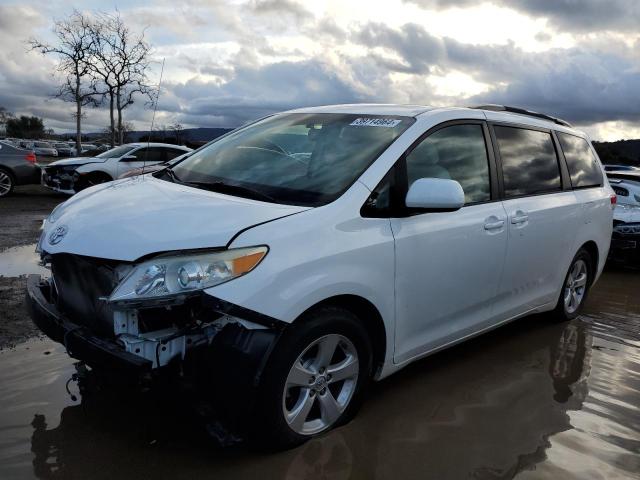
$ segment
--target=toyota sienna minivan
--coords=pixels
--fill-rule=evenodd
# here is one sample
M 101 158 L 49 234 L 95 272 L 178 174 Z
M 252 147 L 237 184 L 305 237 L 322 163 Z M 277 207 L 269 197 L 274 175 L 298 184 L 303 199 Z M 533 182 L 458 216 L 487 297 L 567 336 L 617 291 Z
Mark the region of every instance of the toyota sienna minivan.
M 606 260 L 612 232 L 612 212 L 616 199 L 588 137 L 560 119 L 516 108 L 491 105 L 475 108 L 435 108 L 399 105 L 340 105 L 295 110 L 270 116 L 234 131 L 205 146 L 178 164 L 148 175 L 92 186 L 57 207 L 45 221 L 38 249 L 44 264 L 51 266 L 51 278 L 29 277 L 27 299 L 31 314 L 39 328 L 94 370 L 125 377 L 192 376 L 194 383 L 206 391 L 227 428 L 270 448 L 288 448 L 344 423 L 354 415 L 371 380 L 381 380 L 417 359 L 534 312 L 548 312 L 557 320 L 577 317 Z

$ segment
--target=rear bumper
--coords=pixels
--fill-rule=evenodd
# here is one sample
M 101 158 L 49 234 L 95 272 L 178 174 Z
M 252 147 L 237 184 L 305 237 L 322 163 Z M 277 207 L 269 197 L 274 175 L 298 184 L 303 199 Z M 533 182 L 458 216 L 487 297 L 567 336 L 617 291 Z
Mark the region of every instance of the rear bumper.
M 23 185 L 36 184 L 40 183 L 41 174 L 41 170 L 40 166 L 23 162 L 25 163 L 13 167 L 13 171 L 18 185 Z
M 96 337 L 85 327 L 76 324 L 65 318 L 51 301 L 50 283 L 41 280 L 40 275 L 30 275 L 27 281 L 26 304 L 31 317 L 40 330 L 53 340 L 65 345 L 69 355 L 92 366 L 97 366 L 143 375 L 150 372 L 153 362 L 127 352 L 116 343 Z
M 627 262 L 635 262 L 640 261 L 640 234 L 622 234 L 615 232 L 613 233 L 609 254 L 609 258 L 616 260 Z

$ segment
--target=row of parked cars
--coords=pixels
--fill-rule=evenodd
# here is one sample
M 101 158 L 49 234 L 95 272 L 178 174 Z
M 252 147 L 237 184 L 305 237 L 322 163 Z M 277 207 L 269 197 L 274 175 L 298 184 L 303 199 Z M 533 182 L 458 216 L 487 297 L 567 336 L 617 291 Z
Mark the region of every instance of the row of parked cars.
M 159 143 L 134 143 L 122 145 L 92 156 L 72 157 L 58 160 L 46 165 L 37 164 L 38 152 L 31 148 L 24 148 L 11 142 L 0 140 L 0 197 L 9 195 L 17 185 L 37 184 L 41 183 L 45 186 L 61 193 L 74 194 L 83 189 L 93 185 L 114 180 L 121 177 L 139 174 L 144 171 L 157 169 L 162 165 L 188 153 L 191 149 L 181 146 Z
M 85 143 L 81 144 L 81 149 L 78 154 L 75 141 L 71 140 L 66 142 L 62 141 L 38 140 L 28 140 L 13 138 L 7 138 L 3 141 L 13 146 L 34 151 L 35 155 L 47 157 L 70 157 L 95 153 L 99 153 L 109 149 L 108 145 Z

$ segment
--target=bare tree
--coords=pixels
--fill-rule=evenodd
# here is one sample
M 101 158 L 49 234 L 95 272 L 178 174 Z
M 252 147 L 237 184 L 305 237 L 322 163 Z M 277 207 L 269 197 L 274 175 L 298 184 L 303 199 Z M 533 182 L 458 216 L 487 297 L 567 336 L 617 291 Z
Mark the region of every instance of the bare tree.
M 36 39 L 29 40 L 30 47 L 44 55 L 55 55 L 59 60 L 57 70 L 65 77 L 55 96 L 66 101 L 75 102 L 76 108 L 74 115 L 76 119 L 76 150 L 81 151 L 81 123 L 83 106 L 91 104 L 97 104 L 95 79 L 90 75 L 90 69 L 92 53 L 94 49 L 91 20 L 75 9 L 71 16 L 64 20 L 59 20 L 54 23 L 53 32 L 58 39 L 55 45 L 44 43 Z
M 176 122 L 168 127 L 170 131 L 172 131 L 175 137 L 175 141 L 177 145 L 182 145 L 184 141 L 184 129 L 182 125 L 180 123 Z
M 111 145 L 116 143 L 116 133 L 118 144 L 123 142 L 125 130 L 123 126 L 123 110 L 134 103 L 134 97 L 139 94 L 151 97 L 151 90 L 148 84 L 147 70 L 149 66 L 151 48 L 144 38 L 144 32 L 138 35 L 133 34 L 117 12 L 116 14 L 100 14 L 94 25 L 93 32 L 95 62 L 91 65 L 94 75 L 100 79 L 105 88 L 104 95 L 109 98 L 111 132 Z
M 6 109 L 5 107 L 1 106 L 0 107 L 0 134 L 5 135 L 6 135 L 6 125 L 8 120 L 13 118 L 13 114 Z

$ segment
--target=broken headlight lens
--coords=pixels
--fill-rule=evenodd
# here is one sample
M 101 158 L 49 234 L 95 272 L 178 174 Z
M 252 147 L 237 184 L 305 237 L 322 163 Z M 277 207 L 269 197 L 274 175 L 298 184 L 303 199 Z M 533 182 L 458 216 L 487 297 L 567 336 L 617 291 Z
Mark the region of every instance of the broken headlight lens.
M 178 295 L 212 287 L 238 277 L 247 273 L 257 266 L 264 257 L 268 250 L 266 246 L 260 246 L 189 255 L 169 256 L 161 256 L 142 263 L 134 268 L 116 288 L 109 298 L 109 302 L 133 301 Z

